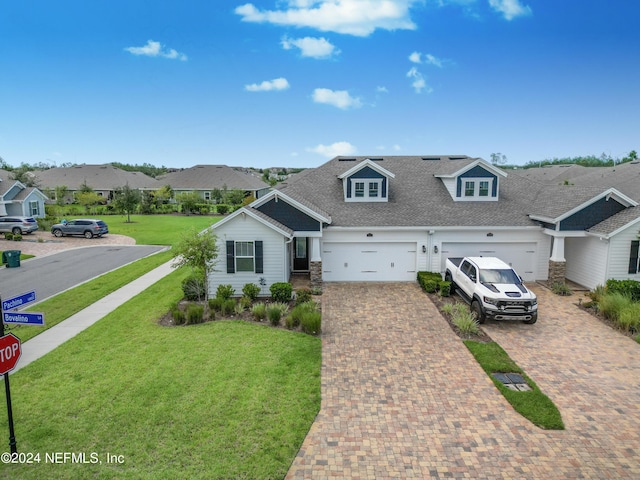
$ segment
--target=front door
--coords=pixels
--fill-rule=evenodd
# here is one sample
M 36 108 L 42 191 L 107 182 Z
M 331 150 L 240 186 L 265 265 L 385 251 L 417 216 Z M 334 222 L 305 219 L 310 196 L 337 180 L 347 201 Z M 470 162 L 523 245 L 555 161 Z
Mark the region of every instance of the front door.
M 302 238 L 294 237 L 294 256 L 293 267 L 294 271 L 305 271 L 309 270 L 309 260 L 308 258 L 309 242 L 307 237 Z

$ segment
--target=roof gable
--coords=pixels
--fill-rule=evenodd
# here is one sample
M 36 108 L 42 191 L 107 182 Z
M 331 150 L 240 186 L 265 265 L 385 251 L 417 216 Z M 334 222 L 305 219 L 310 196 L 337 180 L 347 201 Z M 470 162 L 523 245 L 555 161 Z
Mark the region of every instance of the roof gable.
M 339 179 L 344 179 L 353 176 L 357 172 L 367 167 L 373 170 L 379 174 L 385 177 L 390 178 L 395 178 L 394 174 L 382 167 L 376 162 L 375 162 L 370 159 L 365 159 L 351 168 L 339 175 L 338 176 Z

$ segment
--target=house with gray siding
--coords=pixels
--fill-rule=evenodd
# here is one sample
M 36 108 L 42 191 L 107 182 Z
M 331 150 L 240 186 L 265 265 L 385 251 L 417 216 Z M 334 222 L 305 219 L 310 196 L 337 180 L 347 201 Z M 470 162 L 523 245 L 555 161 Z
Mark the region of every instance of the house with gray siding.
M 444 272 L 446 258 L 461 256 L 497 256 L 513 266 L 526 281 L 563 281 L 567 278 L 589 287 L 604 283 L 607 278 L 640 278 L 638 267 L 638 232 L 640 228 L 640 199 L 609 186 L 546 183 L 501 169 L 481 159 L 458 155 L 434 156 L 337 157 L 315 169 L 307 170 L 211 227 L 217 235 L 221 255 L 226 259 L 224 268 L 217 267 L 210 275 L 210 287 L 214 293 L 218 285 L 232 283 L 238 292 L 246 282 L 260 284 L 265 294 L 273 282 L 288 281 L 292 273 L 308 273 L 314 286 L 324 282 L 415 281 L 417 271 Z
M 0 216 L 31 216 L 37 218 L 45 216 L 44 204 L 48 199 L 46 195 L 37 188 L 25 186 L 22 182 L 15 180 L 11 172 L 4 170 L 0 170 Z

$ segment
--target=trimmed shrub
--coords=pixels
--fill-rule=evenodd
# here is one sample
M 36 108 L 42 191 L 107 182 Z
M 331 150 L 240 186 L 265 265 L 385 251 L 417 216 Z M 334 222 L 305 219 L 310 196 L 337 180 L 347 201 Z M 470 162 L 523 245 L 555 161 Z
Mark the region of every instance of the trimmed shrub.
M 228 284 L 224 285 L 222 284 L 217 287 L 216 296 L 218 298 L 222 298 L 220 299 L 226 300 L 231 298 L 235 292 L 235 289 L 231 286 L 233 285 Z
M 182 283 L 182 288 L 184 296 L 187 300 L 195 301 L 199 301 L 204 299 L 206 295 L 205 280 L 204 275 L 193 273 L 185 278 Z
M 440 273 L 436 272 L 417 272 L 417 279 L 419 284 L 423 289 L 429 293 L 433 293 L 438 290 L 439 286 L 442 281 L 442 277 Z
M 439 289 L 441 296 L 445 297 L 449 297 L 451 293 L 451 282 L 446 281 L 442 281 L 439 285 Z
M 13 237 L 13 241 L 21 241 L 23 238 L 21 234 L 14 234 Z
M 199 324 L 204 322 L 204 308 L 202 305 L 194 304 L 189 304 L 187 308 L 186 317 L 186 324 L 188 325 Z
M 271 295 L 274 302 L 287 303 L 291 300 L 292 294 L 292 285 L 287 282 L 277 282 L 271 285 L 270 290 Z
M 311 300 L 312 294 L 311 290 L 307 288 L 301 288 L 297 290 L 296 291 L 296 296 L 295 301 L 296 305 L 302 304 L 310 301 Z
M 13 240 L 13 233 L 9 232 L 7 232 L 4 234 L 5 240 Z
M 265 304 L 263 302 L 259 302 L 259 303 L 254 304 L 251 309 L 251 312 L 253 316 L 256 321 L 261 321 L 265 319 L 267 315 L 267 308 Z
M 427 293 L 434 293 L 437 291 L 438 287 L 438 282 L 434 280 L 430 279 L 424 281 L 423 288 Z
M 229 206 L 225 204 L 219 204 L 217 205 L 216 206 L 216 212 L 221 215 L 224 215 L 228 213 L 229 211 Z
M 606 283 L 606 289 L 607 293 L 619 293 L 626 296 L 635 301 L 640 301 L 640 282 L 635 280 L 619 280 L 609 279 Z
M 320 312 L 315 311 L 311 312 L 306 312 L 302 315 L 301 322 L 301 328 L 303 332 L 309 334 L 313 335 L 317 335 L 321 333 L 321 316 Z
M 258 296 L 260 293 L 261 288 L 257 285 L 253 283 L 248 283 L 243 286 L 242 291 L 244 296 L 248 298 L 252 301 L 256 300 Z
M 250 307 L 252 303 L 252 299 L 246 296 L 244 296 L 240 298 L 238 302 L 244 308 L 242 309 L 246 309 Z

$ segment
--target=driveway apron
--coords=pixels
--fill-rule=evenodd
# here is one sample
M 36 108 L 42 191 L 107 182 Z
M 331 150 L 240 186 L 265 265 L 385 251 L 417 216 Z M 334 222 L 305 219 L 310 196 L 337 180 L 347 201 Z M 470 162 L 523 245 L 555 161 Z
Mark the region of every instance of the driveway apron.
M 512 409 L 430 301 L 416 284 L 379 283 L 375 284 L 327 284 L 323 298 L 322 407 L 289 471 L 286 478 L 532 478 L 640 478 L 639 436 L 640 426 L 638 375 L 630 367 L 634 359 L 637 366 L 639 346 L 589 319 L 576 307 L 567 306 L 567 312 L 555 312 L 555 325 L 562 325 L 564 315 L 577 319 L 564 344 L 552 326 L 545 326 L 550 312 L 543 306 L 538 324 L 532 326 L 520 324 L 490 325 L 488 330 L 560 408 L 568 430 L 547 432 L 531 424 Z M 596 349 L 580 362 L 584 340 L 619 353 L 600 361 Z M 586 368 L 594 376 L 580 381 Z M 602 381 L 592 394 L 594 378 Z M 511 346 L 512 337 L 521 337 Z

